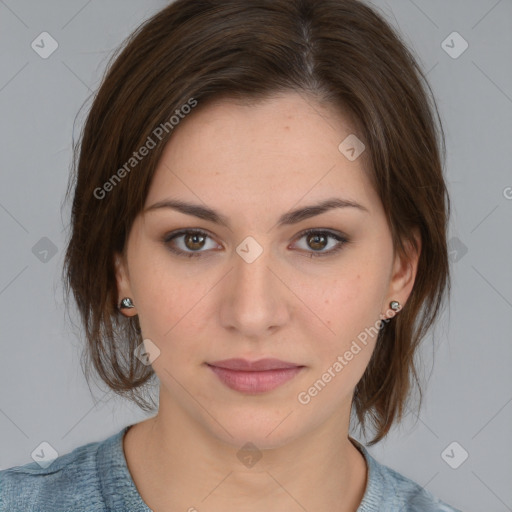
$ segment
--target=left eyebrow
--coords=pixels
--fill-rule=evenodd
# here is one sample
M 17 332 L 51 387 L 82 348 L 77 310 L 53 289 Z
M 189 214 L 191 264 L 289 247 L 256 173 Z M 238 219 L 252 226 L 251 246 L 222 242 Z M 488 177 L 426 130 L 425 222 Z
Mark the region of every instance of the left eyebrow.
M 307 206 L 293 210 L 282 215 L 278 221 L 278 226 L 288 225 L 292 225 L 321 214 L 330 210 L 338 208 L 354 208 L 362 212 L 370 213 L 366 207 L 354 201 L 338 198 L 330 198 L 313 205 Z M 189 215 L 227 227 L 231 230 L 229 219 L 215 210 L 209 207 L 190 203 L 180 200 L 170 199 L 165 199 L 154 204 L 144 209 L 144 213 L 164 208 L 169 208 L 180 212 L 184 214 Z

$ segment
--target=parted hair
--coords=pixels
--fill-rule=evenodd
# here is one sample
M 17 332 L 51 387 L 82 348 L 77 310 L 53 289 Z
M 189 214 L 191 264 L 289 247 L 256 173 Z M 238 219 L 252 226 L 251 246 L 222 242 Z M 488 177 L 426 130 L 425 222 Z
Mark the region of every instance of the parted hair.
M 88 383 L 92 368 L 109 389 L 149 412 L 157 406 L 145 396 L 155 374 L 151 365 L 146 365 L 133 353 L 143 340 L 137 315 L 128 319 L 119 312 L 114 253 L 124 253 L 132 223 L 144 206 L 150 184 L 165 144 L 180 125 L 172 126 L 168 119 L 186 112 L 184 105 L 204 105 L 210 100 L 226 98 L 253 104 L 282 92 L 298 92 L 323 104 L 350 113 L 357 125 L 357 136 L 365 145 L 366 171 L 383 205 L 390 228 L 395 252 L 405 256 L 408 242 L 418 249 L 413 233 L 417 229 L 422 239 L 415 282 L 408 300 L 399 313 L 381 326 L 370 362 L 355 389 L 352 402 L 353 415 L 365 434 L 369 426 L 374 431 L 370 446 L 385 437 L 393 424 L 402 420 L 414 387 L 418 387 L 418 409 L 423 401 L 416 357 L 418 347 L 442 311 L 450 289 L 449 261 L 446 240 L 450 203 L 443 172 L 446 151 L 441 120 L 432 90 L 414 52 L 378 10 L 358 0 L 176 0 L 142 23 L 111 56 L 100 85 L 94 95 L 74 153 L 66 199 L 72 194 L 71 218 L 63 270 L 66 298 L 72 293 L 86 340 L 81 359 Z M 151 139 L 155 145 L 134 163 L 134 154 Z

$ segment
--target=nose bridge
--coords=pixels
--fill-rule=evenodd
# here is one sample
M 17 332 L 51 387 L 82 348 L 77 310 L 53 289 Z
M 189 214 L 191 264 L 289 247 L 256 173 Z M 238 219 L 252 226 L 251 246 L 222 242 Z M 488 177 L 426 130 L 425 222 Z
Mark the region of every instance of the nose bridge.
M 253 239 L 249 237 L 237 247 L 237 252 L 234 256 L 234 268 L 230 279 L 229 290 L 222 306 L 223 310 L 223 321 L 226 326 L 235 327 L 247 336 L 255 336 L 263 334 L 270 328 L 281 324 L 284 320 L 283 314 L 286 309 L 283 293 L 283 285 L 275 275 L 275 266 L 270 250 L 265 249 Z
M 235 270 L 234 274 L 235 284 L 235 291 L 240 295 L 240 299 L 245 299 L 247 295 L 255 300 L 260 297 L 269 295 L 270 289 L 272 286 L 270 281 L 274 277 L 268 268 L 272 265 L 270 255 L 270 251 L 265 251 L 253 261 L 248 261 L 239 255 L 235 260 Z

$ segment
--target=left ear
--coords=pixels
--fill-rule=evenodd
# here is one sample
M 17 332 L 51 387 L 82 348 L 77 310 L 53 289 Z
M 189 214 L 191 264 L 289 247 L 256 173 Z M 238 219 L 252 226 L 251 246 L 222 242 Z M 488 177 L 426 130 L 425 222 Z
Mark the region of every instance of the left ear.
M 413 228 L 413 234 L 417 244 L 417 251 L 411 241 L 408 240 L 404 242 L 406 251 L 406 255 L 402 256 L 397 252 L 396 254 L 386 302 L 383 307 L 389 310 L 389 302 L 395 300 L 400 302 L 402 309 L 405 304 L 413 288 L 417 272 L 419 258 L 421 251 L 421 236 L 418 228 Z

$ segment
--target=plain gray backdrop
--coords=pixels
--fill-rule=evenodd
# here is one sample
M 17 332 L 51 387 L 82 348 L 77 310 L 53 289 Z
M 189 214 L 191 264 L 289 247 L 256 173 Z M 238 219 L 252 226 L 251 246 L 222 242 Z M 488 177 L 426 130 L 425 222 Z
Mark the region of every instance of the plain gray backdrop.
M 446 134 L 447 151 L 446 176 L 453 207 L 449 236 L 454 289 L 451 303 L 419 352 L 426 397 L 418 419 L 413 412 L 387 439 L 369 450 L 379 461 L 403 473 L 463 512 L 512 511 L 512 10 L 512 0 L 376 0 L 372 2 L 401 33 L 427 73 L 439 107 Z M 106 438 L 126 425 L 144 419 L 147 415 L 100 387 L 89 390 L 79 363 L 82 346 L 66 319 L 60 279 L 70 205 L 61 208 L 72 157 L 72 137 L 77 138 L 88 108 L 79 108 L 97 88 L 110 55 L 139 24 L 169 3 L 161 0 L 0 0 L 0 170 L 1 176 L 0 203 L 1 253 L 0 278 L 0 469 L 32 462 L 31 453 L 45 440 L 61 455 L 80 445 Z

